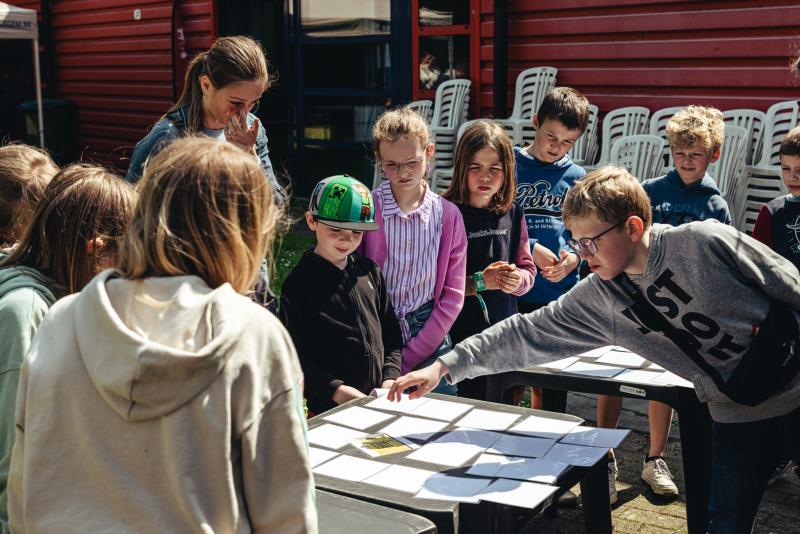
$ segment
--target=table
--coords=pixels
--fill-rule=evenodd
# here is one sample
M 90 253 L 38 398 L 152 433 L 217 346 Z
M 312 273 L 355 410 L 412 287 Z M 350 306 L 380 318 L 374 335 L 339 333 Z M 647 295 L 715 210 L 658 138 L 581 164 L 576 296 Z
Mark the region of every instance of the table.
M 422 516 L 433 522 L 440 534 L 504 532 L 514 532 L 521 520 L 520 515 L 524 509 L 525 521 L 547 509 L 562 494 L 577 483 L 581 484 L 584 518 L 586 532 L 602 534 L 612 532 L 607 482 L 607 468 L 605 460 L 601 460 L 591 467 L 569 466 L 558 479 L 558 490 L 550 497 L 531 510 L 507 506 L 485 501 L 477 504 L 419 499 L 399 491 L 315 474 L 316 489 L 339 494 Z M 480 408 L 523 415 L 534 415 L 583 423 L 582 419 L 574 416 L 468 399 L 430 394 L 434 398 L 473 405 Z M 456 475 L 464 473 L 469 467 L 451 468 L 405 459 L 407 452 L 372 459 L 376 461 L 422 468 Z M 313 418 L 307 422 L 310 429 L 325 423 L 324 417 L 353 406 L 360 406 L 372 401 L 372 396 L 351 401 Z M 339 453 L 365 458 L 367 456 L 348 444 Z M 399 415 L 364 431 L 375 432 L 395 419 Z M 441 433 L 454 429 L 455 425 L 451 423 Z
M 419 516 L 340 495 L 317 490 L 316 495 L 319 529 L 320 534 L 351 534 L 359 532 L 369 532 L 377 534 L 436 534 L 436 527 L 431 521 Z
M 510 402 L 510 389 L 516 386 L 535 386 L 543 389 L 543 409 L 564 413 L 566 409 L 566 398 L 569 391 L 618 396 L 659 401 L 670 406 L 678 413 L 679 419 L 686 499 L 687 526 L 690 534 L 701 534 L 707 531 L 710 489 L 711 453 L 711 419 L 706 404 L 699 402 L 693 388 L 652 383 L 647 384 L 571 374 L 555 369 L 535 367 L 528 369 L 487 376 L 487 400 L 497 402 Z M 587 362 L 595 362 L 597 358 L 579 358 Z

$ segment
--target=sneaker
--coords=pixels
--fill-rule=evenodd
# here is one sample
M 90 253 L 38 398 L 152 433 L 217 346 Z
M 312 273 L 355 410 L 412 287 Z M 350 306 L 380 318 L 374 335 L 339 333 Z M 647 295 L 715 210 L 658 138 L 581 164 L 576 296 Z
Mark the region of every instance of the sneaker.
M 770 478 L 768 482 L 768 486 L 773 485 L 782 475 L 788 471 L 794 466 L 794 462 L 790 460 L 785 460 L 778 465 L 775 469 Z
M 608 472 L 609 494 L 609 500 L 611 505 L 615 504 L 618 498 L 616 486 L 616 482 L 619 472 L 615 458 L 608 461 Z
M 678 495 L 678 489 L 674 482 L 671 474 L 663 458 L 658 457 L 644 462 L 641 477 L 650 487 L 655 494 L 660 495 L 669 495 L 671 496 Z

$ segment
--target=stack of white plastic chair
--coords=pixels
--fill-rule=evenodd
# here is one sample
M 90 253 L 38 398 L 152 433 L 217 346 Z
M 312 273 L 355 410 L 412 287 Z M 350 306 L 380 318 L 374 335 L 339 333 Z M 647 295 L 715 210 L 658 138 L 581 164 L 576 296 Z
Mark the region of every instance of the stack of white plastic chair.
M 660 174 L 665 174 L 674 164 L 668 140 L 666 134 L 666 126 L 670 118 L 676 113 L 685 108 L 678 106 L 674 107 L 663 108 L 656 111 L 651 114 L 649 130 L 650 135 L 658 136 L 664 139 L 665 143 L 662 152 L 662 169 Z
M 469 106 L 471 81 L 463 79 L 457 79 L 444 82 L 437 88 L 433 114 L 430 127 L 431 141 L 435 144 L 434 169 L 446 169 L 453 167 L 453 151 L 455 147 L 458 128 L 466 119 Z
M 530 142 L 535 135 L 532 123 L 532 117 L 537 111 L 546 94 L 555 87 L 557 71 L 555 67 L 537 67 L 523 70 L 516 79 L 514 102 L 511 116 L 497 121 L 506 127 L 508 131 L 513 132 L 510 136 L 515 145 L 521 145 L 526 142 Z
M 431 187 L 434 192 L 441 194 L 445 192 L 449 187 L 452 180 L 454 168 L 453 167 L 445 169 L 435 169 L 431 174 Z M 460 139 L 466 130 L 472 125 L 479 122 L 493 122 L 487 119 L 477 119 L 473 120 L 465 121 L 458 129 L 456 142 Z
M 429 100 L 417 100 L 409 103 L 407 107 L 415 111 L 421 115 L 425 120 L 428 125 L 430 125 L 432 117 L 433 109 L 433 101 Z
M 598 107 L 591 104 L 589 106 L 589 114 L 587 126 L 584 132 L 573 145 L 568 154 L 574 163 L 582 166 L 593 163 L 597 155 L 598 143 L 597 135 L 598 115 Z
M 637 178 L 640 182 L 658 176 L 662 169 L 661 164 L 661 156 L 663 147 L 665 143 L 662 137 L 645 134 L 622 136 L 615 140 L 610 150 L 608 164 L 626 168 L 633 176 Z
M 723 111 L 724 121 L 726 126 L 736 126 L 744 128 L 747 132 L 747 141 L 745 163 L 747 165 L 754 165 L 759 161 L 763 145 L 762 141 L 766 122 L 766 113 L 760 111 L 749 109 L 735 109 Z
M 614 142 L 621 137 L 644 134 L 648 128 L 649 110 L 644 107 L 625 107 L 609 111 L 603 119 L 602 124 L 601 149 L 599 161 L 594 165 L 585 165 L 586 170 L 593 170 L 609 163 L 611 148 Z
M 723 142 L 718 160 L 710 165 L 707 172 L 713 177 L 729 207 L 732 219 L 734 219 L 734 214 L 738 212 L 738 204 L 742 201 L 739 197 L 741 174 L 746 159 L 749 142 L 748 132 L 745 128 L 726 124 Z
M 735 221 L 736 227 L 744 232 L 751 233 L 757 215 L 762 205 L 772 199 L 786 193 L 785 187 L 781 179 L 779 150 L 781 142 L 788 131 L 798 124 L 798 113 L 799 109 L 797 101 L 785 101 L 774 104 L 767 111 L 760 157 L 757 164 L 746 166 L 744 173 L 744 178 L 741 182 L 744 188 L 740 187 L 736 194 L 742 196 L 738 204 L 738 211 Z

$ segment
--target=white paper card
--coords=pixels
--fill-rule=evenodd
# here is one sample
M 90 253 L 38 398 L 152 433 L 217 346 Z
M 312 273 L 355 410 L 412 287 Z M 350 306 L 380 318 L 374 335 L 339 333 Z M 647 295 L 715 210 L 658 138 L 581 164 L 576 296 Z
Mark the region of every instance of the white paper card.
M 503 436 L 487 449 L 487 452 L 502 454 L 509 456 L 538 457 L 543 457 L 551 447 L 555 444 L 556 440 L 543 438 L 512 435 L 507 434 Z
M 481 449 L 471 445 L 456 443 L 444 443 L 432 442 L 424 445 L 415 451 L 406 456 L 407 459 L 439 465 L 451 467 L 460 467 L 469 461 L 480 453 Z
M 462 477 L 458 477 L 440 473 L 438 473 L 428 478 L 423 487 L 415 496 L 417 498 L 463 502 L 478 503 L 480 499 L 474 496 L 486 487 L 491 483 L 491 479 Z
M 441 431 L 448 426 L 447 422 L 421 418 L 410 416 L 402 416 L 379 431 L 380 432 L 394 437 L 424 441 L 431 439 L 435 434 Z
M 499 431 L 503 431 L 507 429 L 516 421 L 520 418 L 520 414 L 510 413 L 479 409 L 473 409 L 456 423 L 456 426 L 487 430 Z
M 360 431 L 331 424 L 323 424 L 308 431 L 308 442 L 314 444 L 324 447 L 337 450 L 342 448 L 349 444 L 349 440 L 368 435 Z
M 570 357 L 544 364 L 538 365 L 538 367 L 551 369 L 562 370 L 568 367 L 578 361 L 580 359 L 576 356 Z
M 606 448 L 616 448 L 631 431 L 627 429 L 612 429 L 587 427 L 579 426 L 572 430 L 564 437 L 560 441 L 561 443 Z
M 327 450 L 314 447 L 309 447 L 309 461 L 312 468 L 317 466 L 325 462 L 338 455 L 337 452 Z
M 663 367 L 655 363 L 651 362 L 650 361 L 649 367 L 648 365 L 647 369 L 652 370 L 658 370 L 663 371 L 664 369 Z
M 608 449 L 599 447 L 585 447 L 585 446 L 556 443 L 548 452 L 543 459 L 556 462 L 564 462 L 572 465 L 589 467 L 608 455 Z
M 640 356 L 631 352 L 625 352 L 613 350 L 603 355 L 596 360 L 597 363 L 600 363 L 632 368 L 638 368 L 645 364 L 647 360 Z
M 591 363 L 578 361 L 564 370 L 565 372 L 589 376 L 610 378 L 620 373 L 625 369 L 617 367 L 612 367 L 604 365 L 599 365 Z
M 580 424 L 578 421 L 569 421 L 531 415 L 516 425 L 510 428 L 508 432 L 512 432 L 529 436 L 556 439 L 561 437 Z
M 558 488 L 536 483 L 504 479 L 499 479 L 480 492 L 477 496 L 482 500 L 490 501 L 507 505 L 532 509 L 535 508 L 553 494 Z
M 640 369 L 627 369 L 615 377 L 612 377 L 612 380 L 623 382 L 637 383 L 642 384 L 653 384 L 653 380 L 661 374 L 661 373 Z
M 549 484 L 556 484 L 559 475 L 570 465 L 564 462 L 556 462 L 540 458 L 513 458 L 497 472 L 495 476 L 505 478 L 524 480 Z
M 378 411 L 368 409 L 358 406 L 354 406 L 323 417 L 327 421 L 360 430 L 365 430 L 368 428 L 393 418 L 395 416 Z
M 435 440 L 435 442 L 442 443 L 465 444 L 484 450 L 492 445 L 504 435 L 501 433 L 479 429 L 459 428 L 448 432 Z
M 597 358 L 616 348 L 615 346 L 606 346 L 595 349 L 577 355 L 582 358 Z
M 662 373 L 657 377 L 653 379 L 654 383 L 684 387 L 693 388 L 693 383 L 678 376 L 671 372 L 666 371 Z
M 408 493 L 415 494 L 422 488 L 426 480 L 437 472 L 401 465 L 391 465 L 386 469 L 364 480 L 364 483 Z
M 313 473 L 324 475 L 339 479 L 358 482 L 370 477 L 387 468 L 389 464 L 361 458 L 346 455 L 342 455 L 313 469 Z
M 508 463 L 514 459 L 503 455 L 483 453 L 479 456 L 467 470 L 466 474 L 477 476 L 489 477 L 493 477 Z
M 414 409 L 410 412 L 412 415 L 426 417 L 450 422 L 466 412 L 472 409 L 473 405 L 435 399 L 428 399 L 428 402 Z
M 367 408 L 384 410 L 399 413 L 408 413 L 426 403 L 431 399 L 427 397 L 422 397 L 415 399 L 409 399 L 408 394 L 402 394 L 400 401 L 390 401 L 386 395 L 380 396 L 374 400 L 364 405 Z

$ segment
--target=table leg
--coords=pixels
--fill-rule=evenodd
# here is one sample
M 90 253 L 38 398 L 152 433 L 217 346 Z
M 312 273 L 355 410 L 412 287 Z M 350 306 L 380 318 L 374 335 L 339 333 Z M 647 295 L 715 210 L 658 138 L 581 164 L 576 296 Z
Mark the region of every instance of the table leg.
M 604 458 L 590 469 L 588 474 L 581 482 L 582 505 L 584 517 L 585 531 L 592 534 L 612 534 L 611 510 L 608 490 L 607 467 Z
M 700 402 L 695 399 L 692 392 L 693 400 L 686 400 L 678 411 L 686 498 L 687 525 L 689 534 L 702 534 L 707 532 L 708 520 L 708 506 L 710 495 L 711 450 L 711 419 L 706 404 Z

